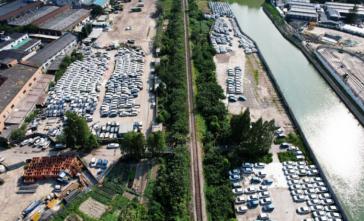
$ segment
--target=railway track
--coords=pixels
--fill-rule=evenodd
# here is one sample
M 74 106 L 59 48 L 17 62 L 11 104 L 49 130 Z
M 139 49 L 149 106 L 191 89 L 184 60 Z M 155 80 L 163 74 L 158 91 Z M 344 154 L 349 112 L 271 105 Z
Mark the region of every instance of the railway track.
M 192 74 L 191 51 L 189 41 L 189 18 L 187 13 L 188 11 L 188 0 L 182 0 L 182 7 L 184 23 L 184 30 L 185 52 L 185 57 L 187 77 L 188 102 L 189 122 L 189 142 L 191 158 L 191 174 L 192 184 L 193 206 L 193 212 L 194 220 L 198 221 L 202 221 L 206 220 L 204 211 L 203 200 L 202 202 L 203 193 L 201 181 L 202 177 L 202 172 L 200 167 L 201 159 L 199 147 L 196 134 L 196 128 L 194 110 L 194 96 Z

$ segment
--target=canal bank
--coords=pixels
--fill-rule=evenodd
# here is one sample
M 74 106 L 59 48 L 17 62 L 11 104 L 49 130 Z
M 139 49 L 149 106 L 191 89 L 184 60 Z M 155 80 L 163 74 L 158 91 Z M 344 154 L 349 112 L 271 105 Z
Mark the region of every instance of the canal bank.
M 306 46 L 302 44 L 301 40 L 293 33 L 289 33 L 290 31 L 289 25 L 284 21 L 283 23 L 279 24 L 267 7 L 268 3 L 264 3 L 262 8 L 265 13 L 270 19 L 274 25 L 282 35 L 286 39 L 294 45 L 298 50 L 302 51 L 303 55 L 307 58 L 316 69 L 341 99 L 344 103 L 351 111 L 360 123 L 364 126 L 364 110 L 358 102 L 350 93 L 334 76 L 330 71 L 323 63 L 319 61 L 320 59 L 315 53 L 310 51 Z
M 333 189 L 331 186 L 329 181 L 323 172 L 319 162 L 315 156 L 309 143 L 301 127 L 289 105 L 282 92 L 277 82 L 277 81 L 268 65 L 257 43 L 252 39 L 243 31 L 235 17 L 234 18 L 236 21 L 241 32 L 245 35 L 252 41 L 253 41 L 256 46 L 257 50 L 257 54 L 267 74 L 283 104 L 283 106 L 291 121 L 294 126 L 294 128 L 297 132 L 301 138 L 306 148 L 309 152 L 310 157 L 319 170 L 322 177 L 328 188 L 331 195 L 339 209 L 342 215 L 344 220 L 349 220 L 344 210 Z
M 364 131 L 362 127 L 332 89 L 302 53 L 281 35 L 260 7 L 261 2 L 247 0 L 240 4 L 232 3 L 232 8 L 239 24 L 246 34 L 252 38 L 259 47 L 260 54 L 265 56 L 262 60 L 269 69 L 269 73 L 279 92 L 284 98 L 284 102 L 289 108 L 288 112 L 294 117 L 294 122 L 299 126 L 298 131 L 304 139 L 306 144 L 311 150 L 311 154 L 320 167 L 326 179 L 330 183 L 331 189 L 335 194 L 349 220 L 364 220 L 364 196 L 363 192 L 364 176 Z

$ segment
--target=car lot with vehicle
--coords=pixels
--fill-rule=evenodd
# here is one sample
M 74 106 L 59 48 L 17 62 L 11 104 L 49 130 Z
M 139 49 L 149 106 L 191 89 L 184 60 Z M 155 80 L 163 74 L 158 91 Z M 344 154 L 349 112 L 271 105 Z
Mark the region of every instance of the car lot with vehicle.
M 304 161 L 289 161 L 283 163 L 283 170 L 286 177 L 290 192 L 294 202 L 299 203 L 301 206 L 296 210 L 297 214 L 303 215 L 304 214 L 310 214 L 314 218 L 320 220 L 324 220 L 335 219 L 342 220 L 341 214 L 338 212 L 338 208 L 334 205 L 335 203 L 328 189 L 320 176 L 316 166 L 314 165 L 309 165 Z M 291 148 L 290 144 L 284 144 L 288 146 L 287 151 L 298 151 L 294 148 Z M 293 180 L 292 177 L 299 177 Z M 307 204 L 305 206 L 301 204 Z M 305 173 L 301 171 L 306 171 Z

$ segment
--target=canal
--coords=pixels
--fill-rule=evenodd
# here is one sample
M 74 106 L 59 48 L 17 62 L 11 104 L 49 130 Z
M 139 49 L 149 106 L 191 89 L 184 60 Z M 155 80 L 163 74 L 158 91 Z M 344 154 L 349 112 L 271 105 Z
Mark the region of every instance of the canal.
M 354 117 L 330 87 L 299 50 L 292 45 L 282 36 L 262 10 L 260 6 L 263 1 L 253 0 L 240 0 L 239 3 L 231 3 L 232 9 L 243 31 L 256 41 L 277 82 L 302 129 L 318 161 L 350 220 L 357 221 L 364 221 L 364 129 Z

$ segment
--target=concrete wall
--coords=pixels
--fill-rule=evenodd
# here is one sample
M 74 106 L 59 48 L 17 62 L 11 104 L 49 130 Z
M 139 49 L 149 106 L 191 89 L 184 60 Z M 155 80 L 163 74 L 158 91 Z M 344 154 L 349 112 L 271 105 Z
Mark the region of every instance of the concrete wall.
M 29 91 L 32 87 L 37 79 L 39 78 L 42 73 L 41 69 L 38 69 L 33 75 L 26 83 L 17 94 L 13 99 L 5 108 L 0 114 L 0 134 L 4 129 L 5 125 L 5 121 L 8 117 L 11 112 L 12 112 L 14 108 Z

